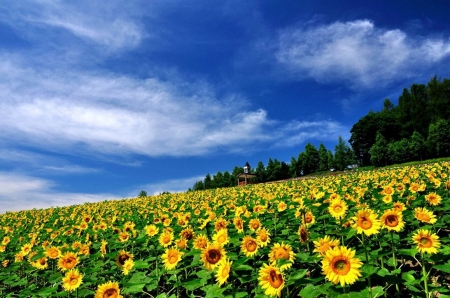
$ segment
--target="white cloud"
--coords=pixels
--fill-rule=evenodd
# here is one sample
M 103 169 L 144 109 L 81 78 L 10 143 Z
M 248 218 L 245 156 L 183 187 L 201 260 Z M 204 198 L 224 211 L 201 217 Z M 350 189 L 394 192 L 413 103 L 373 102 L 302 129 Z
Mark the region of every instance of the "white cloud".
M 105 50 L 112 51 L 135 47 L 147 36 L 138 21 L 138 16 L 143 13 L 138 6 L 131 3 L 119 2 L 116 1 L 112 2 L 82 1 L 82 3 L 61 1 L 14 1 L 7 4 L 8 6 L 0 15 L 4 21 L 9 23 L 9 25 L 22 35 L 29 39 L 47 38 L 45 35 L 58 34 L 58 31 L 50 33 L 48 30 L 60 29 L 85 41 L 91 43 L 101 46 Z
M 54 190 L 55 184 L 51 181 L 31 176 L 4 172 L 0 172 L 0 214 L 9 211 L 14 211 L 27 210 L 35 208 L 39 209 L 59 206 L 68 206 L 78 204 L 82 204 L 86 202 L 97 202 L 105 200 L 119 199 L 109 194 L 91 194 L 58 192 Z
M 135 153 L 151 156 L 186 156 L 203 154 L 219 148 L 229 148 L 241 143 L 247 144 L 268 139 L 263 128 L 270 123 L 264 110 L 242 110 L 244 99 L 232 96 L 223 99 L 216 96 L 213 88 L 202 82 L 188 82 L 175 78 L 171 81 L 162 81 L 155 78 L 139 79 L 107 73 L 94 74 L 82 72 L 63 73 L 65 70 L 45 71 L 21 67 L 20 59 L 10 59 L 6 54 L 0 63 L 0 87 L 3 91 L 0 95 L 0 123 L 3 132 L 0 138 L 13 143 L 20 143 L 45 149 L 69 149 L 81 151 L 87 149 L 91 151 L 110 154 Z
M 289 28 L 280 33 L 278 50 L 276 54 L 277 61 L 291 72 L 294 77 L 300 78 L 311 77 L 320 82 L 335 82 L 346 81 L 354 88 L 363 87 L 371 87 L 388 84 L 393 80 L 407 78 L 415 76 L 432 64 L 440 61 L 450 55 L 450 39 L 409 36 L 404 32 L 397 29 L 392 30 L 377 28 L 370 20 L 357 20 L 350 22 L 337 22 L 327 25 Z

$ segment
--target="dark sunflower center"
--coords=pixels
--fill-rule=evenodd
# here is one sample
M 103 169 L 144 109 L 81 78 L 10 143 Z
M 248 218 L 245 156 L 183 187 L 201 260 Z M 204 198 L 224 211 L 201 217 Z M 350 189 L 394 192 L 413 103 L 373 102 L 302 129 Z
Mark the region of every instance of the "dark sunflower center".
M 221 254 L 219 250 L 215 249 L 211 249 L 207 251 L 206 257 L 207 261 L 211 264 L 216 264 L 221 258 Z
M 248 240 L 246 244 L 246 247 L 247 251 L 252 252 L 254 252 L 257 248 L 258 247 L 256 242 L 252 240 Z
M 385 220 L 385 224 L 390 227 L 396 227 L 398 224 L 399 223 L 398 218 L 396 215 L 391 215 L 387 216 Z
M 364 229 L 370 229 L 372 226 L 372 221 L 368 218 L 364 216 L 360 218 L 359 222 L 359 226 Z
M 104 298 L 118 297 L 118 294 L 116 290 L 114 289 L 109 289 L 104 292 L 103 297 Z
M 420 240 L 421 247 L 424 248 L 428 248 L 432 246 L 432 242 L 430 238 L 426 237 L 422 237 Z
M 336 260 L 332 266 L 333 271 L 337 274 L 341 275 L 345 275 L 349 272 L 350 268 L 350 264 L 349 264 L 348 260 L 338 259 L 337 262 Z
M 271 270 L 268 277 L 268 280 L 270 284 L 273 288 L 279 288 L 283 283 L 283 278 L 281 274 L 276 274 L 278 273 L 274 270 Z

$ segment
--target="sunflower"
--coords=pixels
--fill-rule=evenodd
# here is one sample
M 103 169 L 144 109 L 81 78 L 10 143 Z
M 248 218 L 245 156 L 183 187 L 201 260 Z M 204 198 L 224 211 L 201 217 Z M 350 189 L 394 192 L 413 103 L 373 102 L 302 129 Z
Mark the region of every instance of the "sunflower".
M 235 225 L 235 229 L 236 228 L 238 233 L 243 233 L 244 225 L 243 220 L 239 217 L 235 217 L 233 220 L 233 224 Z
M 285 284 L 285 280 L 280 268 L 276 267 L 277 266 L 264 264 L 261 268 L 260 267 L 258 281 L 259 279 L 259 284 L 265 292 L 265 295 L 272 296 L 281 296 L 281 292 Z
M 218 218 L 217 220 L 216 218 L 215 225 L 215 231 L 217 232 L 223 229 L 226 229 L 228 224 L 228 221 L 222 218 Z
M 187 228 L 183 229 L 180 233 L 180 236 L 185 239 L 189 241 L 189 240 L 193 239 L 194 235 L 194 232 L 192 228 Z
M 148 224 L 145 228 L 145 231 L 148 236 L 151 237 L 155 236 L 159 232 L 159 228 L 155 227 L 157 226 L 153 224 L 149 225 Z
M 133 260 L 133 259 L 130 258 L 126 260 L 123 265 L 122 270 L 124 275 L 128 275 L 130 271 L 134 266 L 135 264 Z
M 181 249 L 187 249 L 188 245 L 187 240 L 184 238 L 180 238 L 176 240 L 175 243 L 176 246 Z
M 415 214 L 415 218 L 422 222 L 433 224 L 436 223 L 437 220 L 435 215 L 430 211 L 425 208 L 419 207 L 414 209 Z
M 106 298 L 104 297 L 113 298 L 124 298 L 122 297 L 124 296 L 120 295 L 120 291 L 118 283 L 110 281 L 108 282 L 98 286 L 96 293 L 94 298 Z
M 254 218 L 249 221 L 249 228 L 251 231 L 255 231 L 259 229 L 261 226 L 260 220 L 258 218 Z
M 431 205 L 435 206 L 439 205 L 442 200 L 441 196 L 433 192 L 425 196 L 426 201 Z
M 382 227 L 388 229 L 388 231 L 393 231 L 400 232 L 403 228 L 405 223 L 404 222 L 402 218 L 402 213 L 397 211 L 394 209 L 389 209 L 391 210 L 386 210 L 381 217 L 380 220 Z
M 41 258 L 38 259 L 38 260 L 30 262 L 32 266 L 40 270 L 43 270 L 49 267 L 48 266 L 47 258 L 45 257 Z
M 313 224 L 315 223 L 315 218 L 314 214 L 311 211 L 307 211 L 302 218 L 302 224 L 306 224 L 308 227 Z
M 257 231 L 257 237 L 258 244 L 260 247 L 264 247 L 268 245 L 269 242 L 270 244 L 270 236 L 271 236 L 269 232 L 266 228 L 262 228 Z
M 417 231 L 417 233 L 413 235 L 413 240 L 417 245 L 417 250 L 421 253 L 426 253 L 433 254 L 438 253 L 438 249 L 440 248 L 440 243 L 439 238 L 436 234 L 432 233 L 428 230 L 422 229 Z
M 345 215 L 348 208 L 347 204 L 343 200 L 339 199 L 335 199 L 331 201 L 329 206 L 328 209 L 329 213 L 337 220 L 341 219 L 346 216 Z
M 119 252 L 119 253 L 116 257 L 116 263 L 121 269 L 124 266 L 125 262 L 129 259 L 133 259 L 134 255 L 125 251 L 126 250 L 123 250 Z
M 306 225 L 303 224 L 299 226 L 298 232 L 299 238 L 302 244 L 305 244 L 309 239 L 309 233 Z
M 213 242 L 214 242 L 222 246 L 223 246 L 229 242 L 228 232 L 227 229 L 220 229 L 219 231 L 215 233 L 212 237 Z
M 83 276 L 77 269 L 72 269 L 68 271 L 67 271 L 65 275 L 62 280 L 63 284 L 63 288 L 67 291 L 70 292 L 76 289 L 81 285 Z
M 278 259 L 284 259 L 290 261 L 280 267 L 280 270 L 284 271 L 286 269 L 290 268 L 295 259 L 295 256 L 291 246 L 288 244 L 284 244 L 283 241 L 280 245 L 280 243 L 275 243 L 271 250 L 269 254 L 269 261 L 273 264 L 275 264 Z
M 100 250 L 101 251 L 102 257 L 106 254 L 106 247 L 108 243 L 103 239 L 102 238 Z
M 211 270 L 215 268 L 221 260 L 225 257 L 226 253 L 226 252 L 223 248 L 223 247 L 215 243 L 211 243 L 213 244 L 208 244 L 202 251 L 202 260 L 207 270 Z
M 278 212 L 282 212 L 286 210 L 287 208 L 287 206 L 285 202 L 281 201 L 278 205 L 278 207 L 277 205 Z
M 241 250 L 245 255 L 247 257 L 251 257 L 255 255 L 257 253 L 258 249 L 258 241 L 250 236 L 245 236 L 242 241 L 241 246 Z
M 119 242 L 125 242 L 129 240 L 130 236 L 127 232 L 123 231 L 119 233 L 119 237 L 118 238 Z
M 184 253 L 175 248 L 166 248 L 165 252 L 161 257 L 163 261 L 164 265 L 164 266 L 167 270 L 171 270 L 176 268 L 177 265 L 181 260 Z
M 318 240 L 313 242 L 315 246 L 315 248 L 312 252 L 316 252 L 323 256 L 325 256 L 326 251 L 331 248 L 333 248 L 337 246 L 339 246 L 340 242 L 338 239 L 330 238 L 331 237 L 327 235 L 323 238 L 318 238 Z
M 405 210 L 406 208 L 405 209 L 405 204 L 401 202 L 394 202 L 392 206 L 393 206 L 393 207 L 396 211 L 401 212 Z
M 53 246 L 51 247 L 47 247 L 45 253 L 45 255 L 51 259 L 56 259 L 60 257 L 61 253 L 61 252 L 58 247 Z
M 23 245 L 21 249 L 21 254 L 24 256 L 28 255 L 30 252 L 32 248 L 32 245 L 29 243 L 27 243 Z
M 228 259 L 223 259 L 225 260 L 221 261 L 217 268 L 218 268 L 217 272 L 216 273 L 216 280 L 219 286 L 223 285 L 225 282 L 226 284 L 229 277 L 230 272 L 232 263 L 233 262 Z
M 355 258 L 355 250 L 349 249 L 344 246 L 337 246 L 327 251 L 322 261 L 322 270 L 328 280 L 335 284 L 340 283 L 341 286 L 345 286 L 347 284 L 353 284 L 361 275 L 359 268 L 362 266 L 362 262 L 357 258 Z
M 69 270 L 72 269 L 78 264 L 79 260 L 76 253 L 70 252 L 66 252 L 66 253 L 60 256 L 58 260 L 58 267 L 63 271 Z
M 8 236 L 4 236 L 3 240 L 2 241 L 2 245 L 6 246 L 10 241 L 10 237 Z
M 168 231 L 164 231 L 160 236 L 159 238 L 159 242 L 161 246 L 165 248 L 172 244 L 174 238 L 174 234 L 172 232 Z
M 411 183 L 409 189 L 412 193 L 416 193 L 420 190 L 420 186 L 419 184 L 414 182 L 415 183 Z
M 196 236 L 194 240 L 194 248 L 197 249 L 203 249 L 207 246 L 209 241 L 208 240 L 207 236 L 204 234 L 200 234 Z
M 352 226 L 352 227 L 356 229 L 358 234 L 364 233 L 367 236 L 378 233 L 380 228 L 380 221 L 378 220 L 376 215 L 372 210 L 368 209 L 362 209 L 364 210 L 359 210 L 356 214 L 352 219 L 354 222 Z
M 392 195 L 384 195 L 382 199 L 384 203 L 388 204 L 392 202 L 393 198 L 392 199 Z

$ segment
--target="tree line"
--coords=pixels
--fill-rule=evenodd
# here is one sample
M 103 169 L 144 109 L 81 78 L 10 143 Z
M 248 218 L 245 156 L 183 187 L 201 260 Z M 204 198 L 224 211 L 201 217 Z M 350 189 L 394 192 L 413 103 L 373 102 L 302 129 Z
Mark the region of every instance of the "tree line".
M 261 160 L 256 168 L 252 169 L 252 173 L 257 175 L 256 182 L 267 182 L 292 178 L 332 169 L 343 170 L 356 163 L 360 166 L 383 166 L 398 163 L 450 156 L 450 102 L 450 79 L 439 79 L 435 76 L 426 84 L 412 84 L 410 88 L 404 88 L 402 93 L 399 97 L 397 106 L 388 98 L 384 100 L 382 109 L 376 112 L 370 111 L 351 127 L 350 148 L 341 136 L 333 152 L 328 150 L 321 143 L 318 149 L 310 143 L 306 145 L 304 151 L 299 154 L 297 158 L 293 157 L 289 164 L 270 157 L 266 167 Z M 213 175 L 207 174 L 204 179 L 196 182 L 191 190 L 199 190 L 233 186 L 237 185 L 237 175 L 243 172 L 243 168 L 235 166 L 231 174 L 227 171 Z
M 331 169 L 342 170 L 355 163 L 354 153 L 350 146 L 348 146 L 342 137 L 338 137 L 338 143 L 333 152 L 329 150 L 321 143 L 318 149 L 311 143 L 306 144 L 304 151 L 299 154 L 297 158 L 292 157 L 290 163 L 288 164 L 275 158 L 269 158 L 267 165 L 266 167 L 262 161 L 259 161 L 256 167 L 251 169 L 251 173 L 257 176 L 251 179 L 255 182 L 261 183 L 299 177 L 313 173 L 327 171 Z M 208 173 L 204 179 L 196 182 L 191 190 L 200 190 L 236 186 L 237 184 L 237 175 L 244 172 L 243 167 L 235 166 L 231 174 L 227 171 L 223 172 L 219 172 L 212 176 Z
M 405 88 L 398 99 L 397 107 L 388 99 L 384 99 L 383 109 L 377 112 L 371 111 L 360 119 L 351 129 L 351 137 L 349 141 L 355 154 L 356 159 L 360 165 L 365 166 L 369 165 L 382 166 L 398 163 L 450 156 L 450 110 L 450 79 L 439 80 L 435 75 L 427 84 L 413 84 L 409 89 Z

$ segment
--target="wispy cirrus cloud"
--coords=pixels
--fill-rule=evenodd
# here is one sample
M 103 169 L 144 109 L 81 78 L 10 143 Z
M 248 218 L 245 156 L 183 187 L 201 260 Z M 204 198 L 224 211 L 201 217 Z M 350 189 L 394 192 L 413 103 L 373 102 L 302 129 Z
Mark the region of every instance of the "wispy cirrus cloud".
M 28 1 L 6 1 L 0 5 L 5 7 L 0 14 L 2 21 L 8 23 L 20 35 L 29 40 L 47 39 L 47 37 L 57 38 L 67 45 L 71 35 L 80 39 L 89 44 L 100 46 L 103 50 L 114 51 L 136 47 L 144 38 L 148 37 L 138 20 L 142 12 L 139 5 L 127 2 L 115 2 L 79 1 L 70 2 L 58 1 Z
M 356 20 L 349 22 L 336 22 L 331 24 L 302 26 L 291 27 L 281 31 L 275 57 L 279 64 L 289 71 L 293 78 L 301 79 L 312 78 L 320 82 L 347 82 L 352 88 L 369 88 L 379 85 L 385 85 L 394 80 L 409 78 L 420 76 L 423 71 L 450 56 L 450 39 L 445 37 L 412 36 L 398 29 L 377 28 L 371 20 Z

